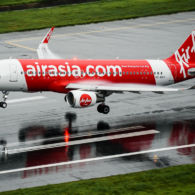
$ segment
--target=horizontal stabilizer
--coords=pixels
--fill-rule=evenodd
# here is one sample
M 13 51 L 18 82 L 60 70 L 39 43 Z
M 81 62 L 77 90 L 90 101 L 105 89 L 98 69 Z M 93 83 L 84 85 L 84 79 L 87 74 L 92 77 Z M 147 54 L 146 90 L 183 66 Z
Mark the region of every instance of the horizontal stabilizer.
M 193 76 L 195 76 L 195 68 L 192 68 L 188 69 L 188 75 Z

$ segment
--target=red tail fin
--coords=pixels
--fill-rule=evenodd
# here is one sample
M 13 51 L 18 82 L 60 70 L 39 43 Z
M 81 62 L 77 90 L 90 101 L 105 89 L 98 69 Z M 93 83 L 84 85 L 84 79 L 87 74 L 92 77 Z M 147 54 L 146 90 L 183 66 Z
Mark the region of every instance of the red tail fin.
M 185 41 L 177 51 L 170 57 L 165 60 L 170 61 L 178 63 L 179 66 L 180 64 L 181 70 L 180 68 L 180 73 L 183 73 L 184 78 L 186 78 L 186 71 L 189 67 L 190 69 L 190 65 L 195 64 L 195 30 L 194 30 Z

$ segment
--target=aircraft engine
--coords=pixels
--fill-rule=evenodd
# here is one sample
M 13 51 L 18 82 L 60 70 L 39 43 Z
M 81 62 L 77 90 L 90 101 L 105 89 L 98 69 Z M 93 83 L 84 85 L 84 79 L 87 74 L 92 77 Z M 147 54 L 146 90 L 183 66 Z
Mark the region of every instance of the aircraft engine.
M 104 98 L 103 97 L 99 97 L 95 92 L 84 91 L 74 90 L 75 91 L 70 91 L 65 97 L 65 101 L 72 107 L 76 108 L 80 108 L 92 106 L 97 103 L 99 102 L 103 102 L 104 100 Z

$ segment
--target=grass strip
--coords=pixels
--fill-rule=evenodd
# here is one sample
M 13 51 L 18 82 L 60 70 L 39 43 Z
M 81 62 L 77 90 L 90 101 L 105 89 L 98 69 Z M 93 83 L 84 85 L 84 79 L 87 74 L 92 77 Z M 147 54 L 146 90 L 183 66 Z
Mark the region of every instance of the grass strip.
M 162 195 L 166 194 L 170 195 L 181 194 L 195 195 L 195 164 L 190 165 L 184 165 L 159 169 L 152 170 L 141 172 L 114 176 L 102 178 L 85 180 L 67 183 L 58 184 L 32 188 L 22 189 L 6 192 L 1 192 L 0 195 L 17 195 L 22 194 L 35 195 L 56 195 L 54 194 L 63 195 L 75 195 L 73 194 L 79 195 L 94 194 L 92 195 L 101 194 L 119 194 L 123 195 L 128 194 L 137 194 L 141 195 L 162 194 Z
M 57 6 L 49 8 L 32 9 L 16 11 L 8 11 L 0 13 L 0 33 L 10 32 L 17 31 L 21 31 L 46 28 L 53 26 L 66 26 L 71 25 L 92 23 L 117 20 L 124 19 L 134 18 L 154 15 L 175 13 L 177 12 L 195 10 L 195 0 L 131 0 L 100 0 L 102 1 L 80 4 L 69 5 L 63 6 Z

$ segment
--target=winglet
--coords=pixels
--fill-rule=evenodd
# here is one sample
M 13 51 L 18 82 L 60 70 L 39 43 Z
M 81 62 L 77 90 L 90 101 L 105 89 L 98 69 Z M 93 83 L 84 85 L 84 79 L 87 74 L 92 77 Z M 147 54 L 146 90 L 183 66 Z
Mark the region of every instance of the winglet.
M 48 32 L 40 43 L 37 49 L 38 58 L 41 59 L 61 59 L 61 57 L 60 57 L 49 50 L 48 45 L 48 43 L 54 30 L 54 27 L 52 27 Z
M 49 41 L 53 32 L 55 27 L 52 27 L 48 32 L 44 38 L 41 42 L 41 43 L 48 44 Z

